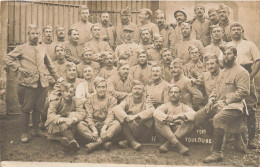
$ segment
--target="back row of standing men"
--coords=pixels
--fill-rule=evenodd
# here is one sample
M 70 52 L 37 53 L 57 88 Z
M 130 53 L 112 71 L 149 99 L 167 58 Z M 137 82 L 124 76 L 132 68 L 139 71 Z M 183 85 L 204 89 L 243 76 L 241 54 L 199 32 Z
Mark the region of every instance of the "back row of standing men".
M 142 92 L 143 87 L 132 89 L 135 85 L 145 85 L 150 102 L 160 111 L 153 114 L 158 120 L 172 123 L 178 118 L 164 117 L 168 110 L 180 110 L 180 105 L 176 103 L 177 108 L 166 105 L 169 97 L 171 101 L 177 101 L 175 95 L 181 92 L 180 101 L 198 111 L 196 116 L 198 124 L 206 123 L 205 119 L 211 116 L 206 115 L 207 110 L 198 110 L 204 107 L 202 91 L 198 89 L 201 84 L 205 88 L 204 95 L 209 102 L 206 108 L 212 108 L 213 103 L 217 100 L 222 100 L 222 106 L 231 107 L 225 109 L 230 110 L 238 109 L 242 111 L 240 101 L 246 97 L 249 90 L 249 75 L 235 65 L 234 61 L 243 66 L 250 74 L 250 97 L 246 98 L 248 112 L 249 146 L 254 147 L 255 123 L 255 111 L 257 102 L 253 79 L 260 67 L 260 54 L 255 44 L 244 39 L 244 28 L 238 23 L 230 23 L 228 7 L 222 4 L 216 9 L 209 9 L 209 21 L 205 16 L 205 7 L 199 3 L 194 9 L 196 17 L 188 22 L 186 14 L 178 9 L 174 14 L 178 24 L 165 25 L 165 13 L 159 10 L 156 11 L 156 16 L 157 25 L 151 22 L 152 13 L 150 9 L 142 9 L 139 15 L 140 25 L 136 25 L 130 22 L 131 11 L 127 7 L 121 10 L 121 23 L 115 29 L 109 22 L 109 15 L 105 12 L 101 14 L 101 24 L 93 24 L 88 21 L 89 11 L 86 6 L 82 6 L 79 11 L 81 21 L 72 26 L 68 31 L 68 41 L 65 41 L 65 29 L 60 26 L 56 28 L 57 41 L 52 41 L 52 27 L 46 26 L 43 30 L 44 38 L 42 44 L 38 46 L 37 27 L 32 25 L 28 26 L 29 43 L 18 47 L 6 57 L 5 62 L 19 74 L 19 84 L 18 95 L 24 111 L 23 120 L 25 124 L 25 132 L 22 137 L 21 141 L 28 141 L 27 128 L 29 113 L 32 109 L 41 111 L 47 92 L 39 87 L 46 87 L 47 82 L 55 83 L 54 79 L 46 75 L 45 65 L 56 80 L 61 76 L 68 82 L 73 83 L 77 91 L 86 95 L 94 91 L 98 84 L 94 84 L 94 76 L 100 76 L 106 79 L 108 89 L 120 104 L 115 113 L 120 122 L 125 122 L 121 118 L 122 110 L 126 110 L 136 102 L 127 97 L 132 91 L 134 96 L 140 96 L 139 88 Z M 209 162 L 223 159 L 219 149 L 223 134 L 223 129 L 228 130 L 221 125 L 239 117 L 234 113 L 229 111 L 219 113 L 214 124 L 214 137 L 213 154 L 205 161 Z M 48 132 L 57 132 L 64 128 L 62 123 L 67 122 L 63 119 L 59 119 L 55 114 L 49 119 L 62 125 L 50 128 L 51 121 L 47 119 Z M 176 137 L 171 134 L 165 126 L 166 129 L 159 131 L 173 144 L 177 144 L 182 152 L 187 152 L 186 148 L 180 145 Z M 33 112 L 34 127 L 37 133 L 38 116 Z M 55 93 L 55 87 L 53 92 L 50 96 L 50 100 L 55 100 L 56 96 L 62 89 Z M 162 145 L 162 150 L 167 150 L 169 143 Z M 226 69 L 220 73 L 221 61 Z M 79 131 L 92 131 L 82 126 Z M 133 79 L 141 81 L 141 84 L 133 84 Z M 76 116 L 69 124 L 80 120 Z M 180 119 L 189 120 L 190 116 L 186 115 Z M 139 148 L 138 143 L 133 143 L 133 148 Z M 239 107 L 230 105 L 237 101 Z M 190 38 L 195 31 L 196 39 Z M 189 130 L 185 129 L 179 133 L 184 134 Z M 169 87 L 169 82 L 178 88 Z M 143 119 L 141 115 L 132 119 Z M 87 82 L 83 82 L 78 78 L 84 78 Z M 49 56 L 44 55 L 46 48 Z M 15 63 L 15 60 L 20 60 L 20 64 Z M 44 95 L 39 97 L 39 91 Z M 51 114 L 53 108 L 48 108 Z M 124 131 L 129 132 L 124 125 Z M 53 61 L 56 66 L 51 66 Z M 73 147 L 76 142 L 71 142 Z M 113 65 L 117 62 L 117 68 Z M 124 134 L 130 138 L 128 133 Z M 84 84 L 89 88 L 85 89 Z M 30 63 L 35 61 L 35 65 Z M 213 89 L 217 85 L 217 90 Z M 100 83 L 102 79 L 96 82 Z M 211 126 L 207 124 L 206 128 Z

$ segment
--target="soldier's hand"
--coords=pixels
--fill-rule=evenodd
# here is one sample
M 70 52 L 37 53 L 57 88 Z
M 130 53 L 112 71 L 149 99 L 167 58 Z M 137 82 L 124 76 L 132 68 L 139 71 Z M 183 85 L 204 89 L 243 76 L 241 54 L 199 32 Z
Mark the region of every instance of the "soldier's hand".
M 29 77 L 32 76 L 32 72 L 31 72 L 28 70 L 22 67 L 19 67 L 18 71 L 25 77 Z
M 209 99 L 209 100 L 205 107 L 208 114 L 211 110 L 212 110 L 214 105 L 215 101 L 214 99 Z
M 180 117 L 177 115 L 169 115 L 167 121 L 167 122 L 171 122 L 172 123 L 178 119 Z
M 100 135 L 100 137 L 104 140 L 108 139 L 107 138 L 107 125 L 104 125 L 101 130 Z
M 158 104 L 157 103 L 156 100 L 152 97 L 150 97 L 150 102 L 154 105 Z
M 97 131 L 93 131 L 92 135 L 92 139 L 93 141 L 97 141 L 98 137 L 98 132 Z
M 74 120 L 70 118 L 67 118 L 65 122 L 69 127 L 71 124 L 73 124 Z

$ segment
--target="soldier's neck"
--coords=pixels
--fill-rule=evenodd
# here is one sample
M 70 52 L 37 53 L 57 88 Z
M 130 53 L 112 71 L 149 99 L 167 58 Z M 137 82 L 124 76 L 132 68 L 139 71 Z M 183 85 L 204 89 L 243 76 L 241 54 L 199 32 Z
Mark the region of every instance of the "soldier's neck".
M 85 24 L 88 23 L 88 20 L 81 20 L 81 22 Z
M 218 46 L 222 43 L 222 39 L 216 39 L 218 40 L 214 39 L 213 40 L 213 44 Z
M 157 79 L 153 81 L 154 83 L 154 85 L 158 85 L 162 80 L 161 76 L 160 78 Z
M 72 79 L 68 78 L 66 78 L 66 81 L 69 83 L 74 83 L 76 81 L 76 77 Z
M 57 37 L 57 41 L 60 42 L 64 42 L 65 40 L 65 38 L 63 37 Z
M 125 40 L 125 42 L 126 44 L 130 44 L 134 42 L 131 40 Z
M 180 105 L 180 101 L 178 100 L 174 101 L 171 101 L 171 104 L 175 106 L 179 106 Z
M 232 42 L 236 43 L 236 44 L 241 42 L 242 38 L 237 39 L 233 38 L 232 37 Z
M 198 16 L 195 18 L 199 20 L 198 21 L 202 23 L 203 21 L 204 23 L 205 19 L 204 15 L 200 16 Z
M 65 58 L 58 58 L 57 60 L 58 64 L 64 64 L 65 62 Z
M 189 36 L 183 37 L 183 41 L 189 41 L 190 39 L 190 34 Z
M 218 67 L 218 69 L 210 74 L 213 76 L 217 76 L 219 74 L 220 70 Z
M 173 77 L 173 78 L 175 82 L 179 80 L 180 80 L 180 79 L 182 76 L 182 74 L 178 75 Z
M 72 99 L 68 99 L 68 100 L 63 98 L 63 102 L 67 104 L 71 104 L 72 103 Z
M 191 59 L 191 61 L 195 64 L 196 64 L 200 61 L 197 59 Z
M 78 46 L 78 42 L 77 42 L 70 40 L 70 43 L 74 46 Z
M 113 67 L 113 63 L 112 65 L 106 65 L 106 69 L 108 70 L 112 70 L 114 66 Z
M 35 42 L 30 41 L 29 44 L 33 46 L 37 46 L 38 44 L 38 42 L 35 43 Z
M 52 39 L 46 39 L 45 37 L 44 42 L 46 44 L 51 44 L 52 43 Z
M 141 102 L 143 98 L 143 96 L 139 97 L 141 98 L 133 98 L 135 104 L 137 104 Z
M 143 25 L 150 23 L 150 20 L 145 20 L 140 23 Z
M 87 65 L 91 65 L 92 61 L 83 61 L 83 64 Z
M 220 20 L 220 26 L 227 26 L 229 23 L 229 19 L 228 18 L 224 20 Z

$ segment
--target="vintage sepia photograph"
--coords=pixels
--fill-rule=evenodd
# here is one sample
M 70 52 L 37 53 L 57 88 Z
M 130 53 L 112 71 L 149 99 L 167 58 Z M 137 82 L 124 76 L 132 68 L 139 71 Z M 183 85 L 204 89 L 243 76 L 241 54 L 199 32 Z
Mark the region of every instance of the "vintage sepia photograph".
M 260 29 L 260 1 L 225 1 L 137 0 L 128 1 L 111 0 L 0 0 L 0 167 L 66 167 L 72 166 L 107 167 L 186 166 L 223 166 L 260 167 Z

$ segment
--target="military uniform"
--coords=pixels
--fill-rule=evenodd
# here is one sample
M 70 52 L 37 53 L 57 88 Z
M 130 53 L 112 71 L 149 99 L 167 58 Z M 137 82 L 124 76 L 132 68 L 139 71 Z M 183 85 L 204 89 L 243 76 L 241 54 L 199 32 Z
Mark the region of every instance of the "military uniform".
M 66 72 L 66 65 L 68 62 L 64 57 L 63 62 L 59 62 L 58 60 L 53 61 L 53 63 L 57 70 L 59 75 L 64 78 L 65 78 L 66 74 L 65 70 Z
M 108 42 L 111 48 L 114 49 L 115 47 L 115 31 L 114 27 L 110 24 L 106 27 L 105 28 L 102 24 L 98 23 L 100 24 L 96 24 L 100 27 L 101 33 L 101 39 L 102 39 L 106 42 Z M 104 40 L 105 37 L 105 39 L 108 38 L 108 40 Z
M 134 35 L 133 40 L 134 43 L 138 43 L 139 41 L 139 36 L 138 32 L 139 33 L 137 25 L 133 23 L 130 23 L 126 25 L 122 25 L 121 22 L 118 26 L 117 24 L 116 31 L 116 42 L 117 46 L 118 46 L 125 43 L 125 39 L 123 31 L 125 27 L 129 26 L 133 27 L 134 31 Z
M 169 48 L 171 44 L 171 40 L 170 36 L 171 38 L 171 33 L 173 32 L 173 28 L 169 25 L 164 25 L 161 27 L 159 27 L 159 32 L 162 36 L 164 40 L 163 44 L 163 48 Z
M 95 76 L 99 75 L 100 70 L 100 66 L 99 63 L 93 61 L 92 60 L 90 64 L 87 64 L 82 61 L 81 63 L 77 65 L 77 69 L 78 75 L 79 78 L 83 78 L 83 69 L 87 66 L 89 66 L 93 68 L 95 75 Z
M 141 40 L 140 37 L 140 30 L 143 29 L 147 29 L 151 32 L 152 36 L 155 34 L 159 34 L 159 29 L 157 25 L 151 22 L 148 23 L 143 25 L 139 24 L 138 26 L 138 30 L 139 40 Z
M 205 53 L 211 53 L 219 57 L 222 57 L 223 56 L 223 55 L 219 47 L 220 46 L 222 46 L 226 44 L 226 43 L 222 41 L 217 45 L 213 43 L 205 47 Z M 222 56 L 220 56 L 221 54 Z
M 65 47 L 66 52 L 66 56 L 65 56 L 68 61 L 71 62 L 76 63 L 74 64 L 79 64 L 82 60 L 82 55 L 84 52 L 84 48 L 82 46 L 78 45 L 74 45 L 70 42 L 68 42 L 70 41 L 66 42 Z
M 41 46 L 46 48 L 47 49 L 47 53 L 51 59 L 52 61 L 56 60 L 55 49 L 56 45 L 57 47 L 56 43 L 52 42 L 49 44 L 47 44 L 43 42 L 41 45 Z
M 176 81 L 175 82 L 173 78 L 170 83 L 173 84 L 177 85 L 180 89 L 181 93 L 180 103 L 181 102 L 190 106 L 191 108 L 193 105 L 193 108 L 198 108 L 198 107 L 202 101 L 203 100 L 203 96 L 201 92 L 196 88 L 198 87 L 193 86 L 189 78 L 188 78 L 182 74 L 181 74 L 178 80 Z
M 186 72 L 188 72 L 186 76 L 190 78 L 194 78 L 197 79 L 199 75 L 206 71 L 205 68 L 204 64 L 199 60 L 197 63 L 195 63 L 191 60 L 190 62 L 186 64 L 187 69 L 188 71 Z
M 94 87 L 92 79 L 91 81 L 87 81 L 85 80 L 81 82 L 77 85 L 75 93 L 75 96 L 80 99 L 82 100 L 80 101 L 85 101 L 87 98 L 91 96 L 91 94 L 92 94 L 96 93 L 96 91 Z
M 73 25 L 72 25 L 70 29 L 74 29 L 78 30 L 79 34 L 79 45 L 84 46 L 85 43 L 90 41 L 92 38 L 91 32 L 91 28 L 93 25 L 92 23 L 88 22 L 85 23 L 81 21 L 79 21 L 79 22 Z
M 117 69 L 114 65 L 112 69 L 108 69 L 105 67 L 101 68 L 100 72 L 100 76 L 105 79 L 107 79 L 111 76 L 117 73 Z
M 160 67 L 161 65 L 162 73 L 162 77 L 165 81 L 170 82 L 172 78 L 172 75 L 170 69 L 170 65 L 165 65 L 161 60 L 159 63 Z
M 199 22 L 195 17 L 195 19 L 192 23 L 193 30 L 195 31 L 196 35 L 196 39 L 201 41 L 204 47 L 208 46 L 211 42 L 210 31 L 210 27 L 211 21 L 205 18 L 204 18 L 202 22 Z
M 146 85 L 151 82 L 151 65 L 147 65 L 143 67 L 140 65 L 138 64 L 130 68 L 129 75 L 132 78 L 136 80 L 141 81 L 143 85 Z
M 146 44 L 140 43 L 141 48 L 147 51 L 148 50 L 154 48 L 154 47 L 153 43 Z
M 107 51 L 113 51 L 109 45 L 108 42 L 107 42 L 100 40 L 97 42 L 93 39 L 91 40 L 85 44 L 85 47 L 87 47 L 92 50 L 93 54 L 99 53 Z
M 149 56 L 149 60 L 155 62 L 159 63 L 159 62 L 161 59 L 160 51 L 162 50 L 158 50 L 154 48 L 150 48 L 152 49 L 147 50 L 147 52 Z
M 176 27 L 174 28 L 172 34 L 171 32 L 170 38 L 172 42 L 170 46 L 171 51 L 172 50 L 175 50 L 176 48 L 177 43 L 179 43 L 183 41 L 183 36 L 181 30 L 181 25 L 177 25 L 173 27 Z

